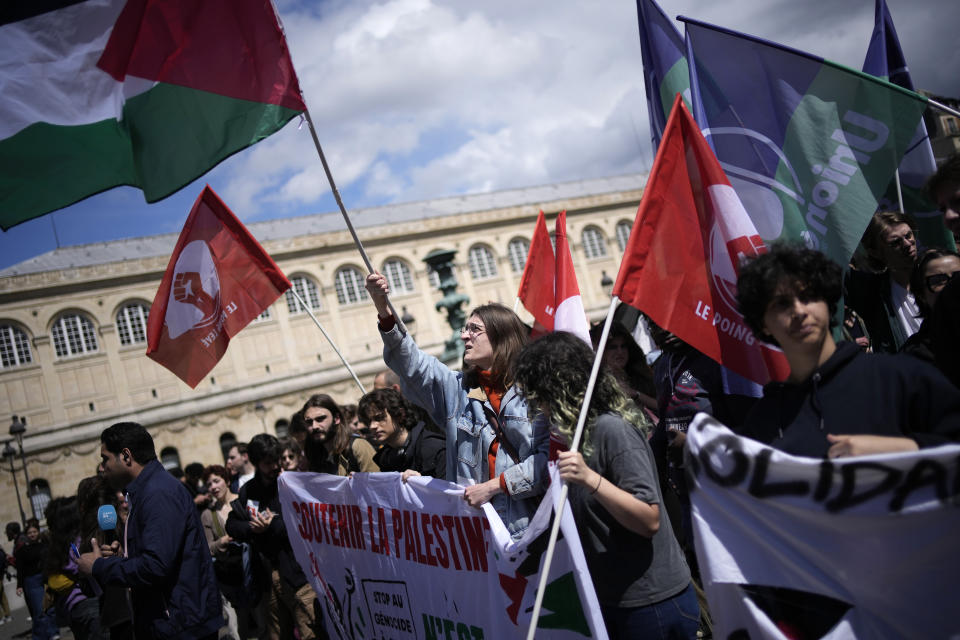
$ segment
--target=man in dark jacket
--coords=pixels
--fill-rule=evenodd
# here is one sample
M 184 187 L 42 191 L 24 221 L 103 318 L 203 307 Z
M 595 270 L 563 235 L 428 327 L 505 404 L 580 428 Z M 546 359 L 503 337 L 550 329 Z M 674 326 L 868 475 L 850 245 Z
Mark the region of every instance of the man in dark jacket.
M 237 542 L 249 542 L 267 569 L 260 573 L 259 585 L 269 607 L 267 624 L 272 638 L 292 638 L 295 623 L 302 640 L 314 639 L 314 593 L 297 561 L 288 538 L 282 516 L 277 481 L 281 471 L 280 464 L 281 446 L 276 438 L 267 434 L 259 434 L 249 441 L 247 449 L 249 459 L 256 469 L 254 478 L 242 486 L 226 524 L 227 533 Z
M 135 635 L 139 639 L 214 639 L 224 622 L 221 613 L 221 600 L 200 519 L 188 491 L 157 461 L 153 439 L 144 427 L 136 423 L 126 422 L 112 425 L 101 434 L 101 468 L 104 478 L 115 487 L 126 491 L 129 508 L 122 554 L 118 542 L 100 547 L 94 544 L 94 550 L 80 557 L 77 564 L 82 573 L 93 576 L 102 585 L 118 585 L 130 588 L 134 620 Z
M 896 353 L 920 327 L 919 310 L 910 287 L 910 277 L 918 256 L 914 221 L 907 215 L 897 212 L 879 212 L 874 214 L 864 235 L 863 241 L 873 272 L 852 270 L 847 273 L 845 303 L 861 316 L 869 333 L 874 352 Z
M 863 354 L 854 343 L 835 343 L 831 330 L 841 292 L 840 268 L 816 251 L 780 245 L 744 266 L 738 281 L 738 300 L 741 312 L 756 337 L 781 347 L 792 369 L 786 381 L 767 384 L 764 395 L 748 415 L 740 433 L 792 454 L 813 457 L 836 457 L 911 450 L 960 440 L 960 394 L 937 369 L 910 357 Z

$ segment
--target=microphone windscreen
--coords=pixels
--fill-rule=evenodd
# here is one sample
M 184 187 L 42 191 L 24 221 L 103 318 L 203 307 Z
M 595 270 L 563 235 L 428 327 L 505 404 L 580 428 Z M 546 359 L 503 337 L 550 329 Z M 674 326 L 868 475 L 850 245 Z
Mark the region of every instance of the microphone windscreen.
M 97 517 L 99 528 L 104 531 L 114 531 L 117 526 L 118 517 L 116 509 L 113 505 L 103 505 L 99 507 Z

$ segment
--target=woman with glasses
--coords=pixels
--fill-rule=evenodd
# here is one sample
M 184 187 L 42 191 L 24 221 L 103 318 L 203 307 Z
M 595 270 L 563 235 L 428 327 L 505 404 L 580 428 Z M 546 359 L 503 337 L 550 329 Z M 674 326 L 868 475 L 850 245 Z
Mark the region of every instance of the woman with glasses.
M 423 408 L 444 431 L 446 439 L 446 480 L 466 486 L 464 497 L 469 504 L 478 507 L 489 500 L 497 511 L 511 535 L 516 538 L 525 530 L 546 486 L 549 431 L 545 422 L 529 419 L 526 401 L 514 386 L 508 374 L 510 363 L 526 342 L 528 331 L 516 314 L 501 304 L 487 304 L 473 309 L 461 333 L 464 346 L 463 371 L 453 371 L 436 358 L 420 351 L 410 335 L 400 331 L 387 303 L 389 284 L 383 275 L 375 272 L 367 277 L 366 286 L 376 307 L 387 366 L 401 378 L 403 395 L 410 401 Z
M 921 256 L 911 276 L 910 286 L 915 295 L 920 317 L 924 319 L 918 332 L 909 338 L 901 350 L 902 352 L 931 362 L 936 361 L 932 343 L 933 337 L 931 316 L 936 302 L 940 294 L 955 275 L 960 274 L 960 254 L 944 249 L 930 249 Z
M 933 310 L 941 293 L 955 276 L 960 273 L 960 256 L 956 252 L 943 249 L 930 249 L 920 257 L 910 279 L 910 288 L 915 292 L 917 303 L 923 323 L 918 331 L 903 344 L 902 352 L 928 362 L 936 363 L 937 348 L 934 344 L 933 317 Z

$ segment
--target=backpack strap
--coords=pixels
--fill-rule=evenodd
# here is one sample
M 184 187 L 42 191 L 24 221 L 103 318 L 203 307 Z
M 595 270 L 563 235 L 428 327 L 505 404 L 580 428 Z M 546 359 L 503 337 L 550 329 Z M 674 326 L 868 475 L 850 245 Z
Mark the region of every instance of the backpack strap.
M 508 454 L 515 464 L 519 464 L 520 461 L 517 449 L 512 444 L 501 429 L 498 416 L 491 408 L 484 404 L 483 407 L 486 417 L 493 427 L 498 441 Z

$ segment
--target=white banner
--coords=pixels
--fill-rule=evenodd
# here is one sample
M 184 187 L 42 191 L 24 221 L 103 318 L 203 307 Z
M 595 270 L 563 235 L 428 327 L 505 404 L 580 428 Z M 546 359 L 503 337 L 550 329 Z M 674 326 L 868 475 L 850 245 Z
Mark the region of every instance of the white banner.
M 718 639 L 799 638 L 960 638 L 960 614 L 955 610 L 960 566 L 960 512 L 956 503 L 960 489 L 960 446 L 952 445 L 915 452 L 825 460 L 790 456 L 755 441 L 739 437 L 706 414 L 699 414 L 688 431 L 688 459 L 697 555 Z
M 477 509 L 465 504 L 462 487 L 438 479 L 415 477 L 403 484 L 398 473 L 358 473 L 349 478 L 320 474 L 287 472 L 280 475 L 279 486 L 286 528 L 295 553 L 320 600 L 329 637 L 342 640 L 419 638 L 433 640 L 496 640 L 526 637 L 553 512 L 549 500 L 544 500 L 523 539 L 513 542 L 492 506 Z M 607 638 L 575 526 L 566 508 L 540 617 L 538 638 Z M 558 500 L 557 481 L 549 495 Z

